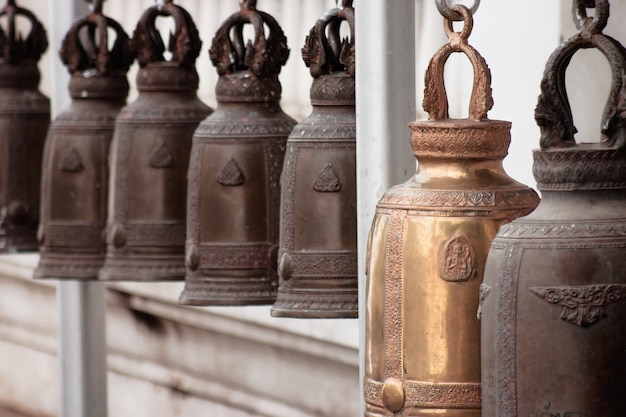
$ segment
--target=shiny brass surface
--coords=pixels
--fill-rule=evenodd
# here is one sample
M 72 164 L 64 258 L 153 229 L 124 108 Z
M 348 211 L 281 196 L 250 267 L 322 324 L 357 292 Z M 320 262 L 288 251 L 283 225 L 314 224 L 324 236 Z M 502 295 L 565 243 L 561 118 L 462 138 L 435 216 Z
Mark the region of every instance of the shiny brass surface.
M 180 300 L 181 304 L 200 305 L 230 305 L 271 304 L 275 299 L 278 279 L 276 269 L 278 242 L 280 188 L 279 182 L 283 164 L 286 139 L 296 122 L 283 112 L 279 104 L 281 90 L 278 75 L 289 54 L 284 33 L 274 18 L 256 9 L 256 0 L 241 1 L 241 10 L 229 17 L 217 31 L 210 50 L 210 57 L 220 76 L 216 88 L 218 106 L 215 112 L 200 124 L 195 133 L 189 170 L 189 182 L 187 212 L 186 281 Z M 255 34 L 254 42 L 244 43 L 243 29 L 246 24 L 251 24 Z
M 108 177 L 109 173 L 108 156 L 116 117 L 125 103 L 129 88 L 126 73 L 134 59 L 128 36 L 117 22 L 103 15 L 100 8 L 95 8 L 92 12 L 76 21 L 66 35 L 60 53 L 61 58 L 71 74 L 69 91 L 72 101 L 70 107 L 60 114 L 51 126 L 47 137 L 43 165 L 41 216 L 39 235 L 41 257 L 34 278 L 47 278 L 92 280 L 97 278 L 98 273 L 104 262 L 106 247 L 103 237 L 107 216 Z M 115 34 L 111 49 L 107 50 L 109 30 Z
M 356 210 L 356 135 L 354 61 L 354 10 L 350 1 L 344 1 L 341 6 L 327 11 L 311 30 L 302 51 L 303 57 L 314 79 L 311 91 L 312 114 L 294 128 L 287 142 L 286 158 L 281 180 L 281 218 L 279 260 L 278 267 L 280 282 L 276 301 L 271 310 L 272 316 L 303 318 L 350 318 L 358 316 Z M 351 30 L 351 38 L 341 40 L 339 30 L 343 21 Z
M 36 237 L 39 218 L 41 165 L 44 143 L 50 120 L 50 101 L 38 90 L 40 75 L 37 64 L 48 45 L 46 33 L 42 24 L 32 12 L 18 6 L 14 0 L 8 0 L 0 12 L 3 25 L 0 29 L 0 132 L 0 200 L 0 252 L 36 251 L 38 247 Z M 20 33 L 17 24 L 19 19 L 27 20 L 30 25 L 29 33 Z
M 425 108 L 430 116 L 430 121 L 411 123 L 412 146 L 419 165 L 415 176 L 406 183 L 390 188 L 378 203 L 370 235 L 366 297 L 365 392 L 366 416 L 432 416 L 479 417 L 481 413 L 480 323 L 477 317 L 480 288 L 489 247 L 500 226 L 519 216 L 529 214 L 539 202 L 535 192 L 510 178 L 502 169 L 502 159 L 506 156 L 510 140 L 510 122 L 487 120 L 487 112 L 492 106 L 489 69 L 483 59 L 467 42 L 473 19 L 466 7 L 454 6 L 465 17 L 465 27 L 461 33 L 452 33 L 450 20 L 446 20 L 450 41 L 433 58 L 426 73 Z M 468 119 L 450 119 L 443 81 L 443 66 L 452 52 L 464 52 L 474 66 L 475 80 Z
M 570 416 L 622 416 L 626 407 L 624 388 L 626 384 L 626 334 L 622 321 L 626 314 L 626 113 L 624 77 L 626 73 L 626 55 L 624 47 L 616 40 L 603 34 L 609 15 L 609 1 L 597 0 L 594 5 L 575 0 L 572 9 L 579 32 L 556 49 L 546 66 L 535 116 L 541 129 L 540 149 L 534 151 L 534 174 L 543 198 L 535 212 L 502 227 L 494 240 L 487 260 L 484 283 L 481 288 L 483 387 L 483 417 Z M 602 120 L 602 140 L 592 143 L 577 143 L 574 137 L 575 129 L 565 87 L 565 73 L 572 57 L 579 49 L 597 48 L 609 61 L 614 79 Z M 594 7 L 594 17 L 587 17 L 588 6 Z
M 99 274 L 99 279 L 143 281 L 182 280 L 185 274 L 185 240 L 187 173 L 193 133 L 200 122 L 211 113 L 211 109 L 199 100 L 196 95 L 199 79 L 194 64 L 202 45 L 192 18 L 186 10 L 170 1 L 147 8 L 136 27 L 133 37 L 140 69 L 137 75 L 138 98 L 122 109 L 117 119 L 111 148 L 109 206 L 106 236 L 107 252 L 105 263 Z M 170 60 L 164 58 L 166 50 L 155 23 L 158 17 L 171 17 L 176 25 L 169 44 Z

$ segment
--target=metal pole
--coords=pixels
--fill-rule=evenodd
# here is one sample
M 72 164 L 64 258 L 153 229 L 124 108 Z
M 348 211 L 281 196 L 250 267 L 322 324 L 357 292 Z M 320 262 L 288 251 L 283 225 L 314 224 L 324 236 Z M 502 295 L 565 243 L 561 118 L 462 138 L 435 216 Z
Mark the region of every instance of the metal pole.
M 65 281 L 58 284 L 57 289 L 60 320 L 60 361 L 61 417 L 107 417 L 107 376 L 105 320 L 105 288 L 103 283 Z M 86 4 L 80 0 L 55 0 L 49 2 L 51 20 L 51 44 L 53 50 L 58 50 L 65 33 L 70 27 L 73 20 L 80 14 L 86 12 Z M 70 104 L 67 88 L 70 77 L 58 58 L 52 60 L 53 85 L 51 94 L 53 118 Z
M 362 381 L 364 376 L 365 296 L 366 278 L 364 274 L 366 260 L 368 235 L 377 202 L 387 188 L 408 178 L 415 172 L 415 160 L 410 147 L 408 123 L 416 119 L 415 27 L 416 11 L 415 0 L 368 0 L 360 6 L 356 3 L 356 78 L 358 215 L 359 270 L 360 328 L 360 372 Z

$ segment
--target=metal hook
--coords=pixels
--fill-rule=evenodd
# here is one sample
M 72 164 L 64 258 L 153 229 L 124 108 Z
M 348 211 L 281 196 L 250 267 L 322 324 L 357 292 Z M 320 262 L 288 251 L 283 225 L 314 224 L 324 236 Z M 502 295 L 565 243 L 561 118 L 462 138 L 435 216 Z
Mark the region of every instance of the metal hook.
M 14 0 L 7 0 L 7 2 L 6 6 L 11 6 L 16 7 L 16 1 Z
M 336 0 L 337 6 L 341 8 L 352 8 L 353 6 L 353 0 Z
M 241 7 L 250 10 L 256 10 L 257 0 L 240 0 L 240 3 Z
M 462 14 L 453 10 L 448 4 L 448 0 L 435 0 L 436 5 L 440 13 L 447 19 L 453 21 L 463 21 L 464 19 Z M 470 7 L 468 7 L 472 15 L 475 14 L 480 4 L 480 0 L 474 0 L 474 4 Z
M 86 2 L 91 4 L 91 8 L 94 13 L 102 13 L 103 2 L 106 0 L 85 0 Z

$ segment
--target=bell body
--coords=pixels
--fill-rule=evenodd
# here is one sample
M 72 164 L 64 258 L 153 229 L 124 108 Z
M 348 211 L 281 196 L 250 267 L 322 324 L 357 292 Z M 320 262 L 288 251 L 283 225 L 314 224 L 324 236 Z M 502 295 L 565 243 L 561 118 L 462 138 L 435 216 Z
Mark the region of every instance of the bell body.
M 279 260 L 279 272 L 280 284 L 276 301 L 271 310 L 272 316 L 307 318 L 325 318 L 358 317 L 356 211 L 356 128 L 354 98 L 354 79 L 345 73 L 331 75 L 323 75 L 315 80 L 311 92 L 313 107 L 312 114 L 296 126 L 289 137 L 281 182 L 281 218 Z
M 539 201 L 535 192 L 507 176 L 502 167 L 502 160 L 507 153 L 510 137 L 510 123 L 498 121 L 445 120 L 411 124 L 413 148 L 419 162 L 417 174 L 405 184 L 391 188 L 379 202 L 370 235 L 368 255 L 368 277 L 366 295 L 365 392 L 366 416 L 481 416 L 480 322 L 477 318 L 478 296 L 490 243 L 501 225 L 533 210 Z
M 276 261 L 278 245 L 279 209 L 280 191 L 279 182 L 282 169 L 287 138 L 296 122 L 283 112 L 278 103 L 279 93 L 272 98 L 264 94 L 255 97 L 255 92 L 263 80 L 250 81 L 251 88 L 248 92 L 248 72 L 244 71 L 239 73 L 223 75 L 218 82 L 218 106 L 215 112 L 200 124 L 195 133 L 189 171 L 187 242 L 187 271 L 185 288 L 180 297 L 181 304 L 200 305 L 228 305 L 267 304 L 275 301 L 277 282 Z M 237 97 L 229 96 L 221 87 L 228 89 L 230 85 L 237 86 L 232 92 Z
M 536 211 L 503 227 L 494 241 L 487 261 L 482 309 L 484 417 L 551 416 L 622 416 L 626 407 L 624 388 L 626 384 L 626 335 L 622 321 L 626 312 L 626 152 L 601 148 L 595 144 L 569 148 L 535 151 L 535 174 L 543 198 Z
M 3 133 L 0 137 L 0 208 L 0 252 L 34 251 L 38 249 L 37 234 L 39 215 L 41 168 L 44 144 L 50 121 L 50 100 L 38 91 L 40 74 L 35 63 L 25 62 L 17 65 L 0 64 L 0 129 Z
M 43 166 L 41 224 L 39 230 L 40 251 L 41 255 L 38 267 L 35 271 L 35 278 L 80 279 L 96 279 L 103 264 L 106 251 L 104 234 L 107 218 L 107 204 L 109 171 L 108 162 L 110 144 L 113 136 L 115 120 L 125 103 L 129 87 L 125 76 L 111 77 L 85 77 L 81 74 L 74 74 L 70 82 L 72 102 L 69 108 L 58 116 L 50 128 L 46 142 Z
M 185 274 L 184 254 L 185 232 L 187 173 L 193 133 L 198 125 L 212 110 L 196 97 L 198 81 L 196 70 L 181 69 L 175 63 L 159 62 L 140 69 L 137 80 L 139 95 L 135 101 L 122 109 L 116 121 L 111 153 L 111 169 L 107 231 L 107 253 L 104 266 L 99 275 L 102 280 L 123 280 L 154 281 L 183 279 Z

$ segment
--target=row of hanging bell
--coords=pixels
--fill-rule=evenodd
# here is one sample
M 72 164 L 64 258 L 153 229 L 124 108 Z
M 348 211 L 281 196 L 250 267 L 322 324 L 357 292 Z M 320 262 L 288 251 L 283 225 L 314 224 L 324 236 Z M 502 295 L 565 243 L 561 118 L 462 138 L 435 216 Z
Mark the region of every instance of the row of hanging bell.
M 32 12 L 17 6 L 15 0 L 8 0 L 0 12 L 0 19 L 6 21 L 6 31 L 0 27 L 0 129 L 3 133 L 0 138 L 0 216 L 0 252 L 34 251 L 38 247 L 36 238 L 39 213 L 41 166 L 44 144 L 50 121 L 50 100 L 39 92 L 40 73 L 37 66 L 38 61 L 47 48 L 48 42 L 44 27 Z M 30 32 L 24 37 L 19 31 L 18 18 L 25 18 L 30 23 Z
M 556 50 L 547 62 L 535 117 L 541 129 L 540 149 L 534 151 L 534 174 L 543 198 L 536 211 L 501 228 L 489 252 L 481 295 L 482 325 L 483 417 L 570 416 L 622 416 L 626 407 L 626 335 L 622 321 L 626 315 L 626 144 L 626 48 L 616 40 L 602 33 L 609 19 L 609 0 L 584 1 L 574 0 L 572 9 L 579 32 Z M 610 62 L 613 83 L 603 117 L 601 141 L 577 143 L 574 137 L 576 132 L 566 91 L 565 72 L 574 54 L 579 50 L 591 48 L 600 51 Z M 587 7 L 594 8 L 594 17 L 587 17 Z
M 418 161 L 418 170 L 412 179 L 387 191 L 378 203 L 369 238 L 367 268 L 365 365 L 364 393 L 367 417 L 400 415 L 413 416 L 447 415 L 481 417 L 480 323 L 477 317 L 479 294 L 490 244 L 500 226 L 532 211 L 539 202 L 536 192 L 510 178 L 501 166 L 510 144 L 510 122 L 489 120 L 486 114 L 493 106 L 490 71 L 482 56 L 467 42 L 473 26 L 473 15 L 466 6 L 456 5 L 450 9 L 459 14 L 465 24 L 460 32 L 454 32 L 452 18 L 445 17 L 445 30 L 450 40 L 433 57 L 426 72 L 423 107 L 429 115 L 429 120 L 410 124 L 412 149 Z M 450 119 L 448 113 L 448 106 L 443 77 L 445 64 L 450 54 L 464 52 L 475 70 L 468 119 Z

